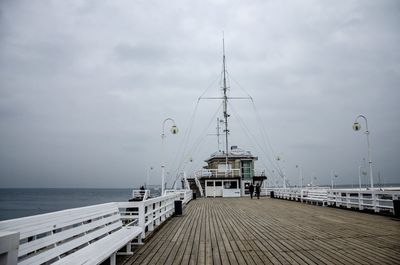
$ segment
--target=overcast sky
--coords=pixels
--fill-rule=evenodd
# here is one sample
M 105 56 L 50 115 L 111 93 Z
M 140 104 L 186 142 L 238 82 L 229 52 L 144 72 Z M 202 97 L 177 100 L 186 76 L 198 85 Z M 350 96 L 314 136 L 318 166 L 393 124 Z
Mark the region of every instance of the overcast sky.
M 359 113 L 368 117 L 375 178 L 376 183 L 380 174 L 381 182 L 400 182 L 400 86 L 400 1 L 222 1 L 137 1 L 33 1 L 3 0 L 0 5 L 0 187 L 134 187 L 144 183 L 149 172 L 151 184 L 159 184 L 160 178 L 162 121 L 169 116 L 175 120 L 181 132 L 177 135 L 167 134 L 166 143 L 168 180 L 170 185 L 179 165 L 184 165 L 188 172 L 202 167 L 207 156 L 218 149 L 215 132 L 218 102 L 201 101 L 196 105 L 198 97 L 221 95 L 219 79 L 222 62 L 222 34 L 224 30 L 231 96 L 252 95 L 255 106 L 249 100 L 231 101 L 231 143 L 258 155 L 257 169 L 273 170 L 274 156 L 280 156 L 290 183 L 298 184 L 298 171 L 295 166 L 301 165 L 306 183 L 316 177 L 319 184 L 329 184 L 332 169 L 338 176 L 337 183 L 358 184 L 358 167 L 367 156 L 367 143 L 365 133 L 352 131 L 352 124 Z M 186 145 L 185 136 L 188 128 L 192 128 Z

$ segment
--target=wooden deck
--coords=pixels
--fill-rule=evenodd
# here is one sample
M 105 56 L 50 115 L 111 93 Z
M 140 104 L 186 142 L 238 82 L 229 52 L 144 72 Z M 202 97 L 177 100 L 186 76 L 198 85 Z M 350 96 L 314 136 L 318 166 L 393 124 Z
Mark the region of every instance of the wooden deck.
M 226 198 L 206 199 L 202 198 L 190 202 L 181 217 L 173 217 L 143 245 L 136 250 L 136 254 L 125 260 L 124 264 L 400 264 L 400 220 L 395 218 L 332 208 L 309 205 L 291 201 L 263 198 L 259 200 L 247 198 Z

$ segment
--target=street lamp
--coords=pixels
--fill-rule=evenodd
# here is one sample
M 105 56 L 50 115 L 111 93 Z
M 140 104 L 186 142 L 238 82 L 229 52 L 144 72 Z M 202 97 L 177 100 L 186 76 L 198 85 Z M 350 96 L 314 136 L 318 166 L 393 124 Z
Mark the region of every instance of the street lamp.
M 331 178 L 331 187 L 333 190 L 334 186 L 334 182 L 333 177 L 337 178 L 338 176 L 332 169 L 330 174 Z
M 368 129 L 368 124 L 367 119 L 366 117 L 362 115 L 358 115 L 355 120 L 353 127 L 354 130 L 357 131 L 361 130 L 361 125 L 358 121 L 359 118 L 363 118 L 365 121 L 366 125 L 366 129 L 365 133 L 367 137 L 368 153 L 369 167 L 370 175 L 371 189 L 374 188 L 373 179 L 372 165 L 371 156 L 371 150 L 369 136 L 370 133 Z
M 299 168 L 299 176 L 300 180 L 299 183 L 300 181 L 299 185 L 300 183 L 300 188 L 303 188 L 303 182 L 302 167 L 300 165 L 296 165 L 296 168 Z
M 173 124 L 170 130 L 172 134 L 176 134 L 178 133 L 178 129 L 176 125 L 174 120 L 171 118 L 167 118 L 163 121 L 162 128 L 162 132 L 161 136 L 162 140 L 162 153 L 161 176 L 161 196 L 165 195 L 164 194 L 165 184 L 165 163 L 164 159 L 165 147 L 165 137 L 166 139 L 165 130 L 165 125 L 167 121 L 171 121 Z
M 283 176 L 283 188 L 286 189 L 286 176 L 284 167 L 284 163 L 281 171 L 281 172 Z M 282 158 L 278 156 L 276 159 L 278 162 L 282 160 L 282 162 L 286 162 L 285 161 L 281 159 Z M 278 173 L 279 175 L 279 172 Z
M 146 185 L 145 184 L 147 190 L 147 188 L 148 188 L 150 176 L 150 171 L 154 169 L 153 168 L 151 165 L 147 170 L 147 174 Z
M 361 164 L 358 169 L 359 184 L 359 188 L 361 191 L 362 187 L 361 174 L 364 174 L 365 171 L 362 171 L 361 173 L 361 168 L 363 168 L 363 167 Z

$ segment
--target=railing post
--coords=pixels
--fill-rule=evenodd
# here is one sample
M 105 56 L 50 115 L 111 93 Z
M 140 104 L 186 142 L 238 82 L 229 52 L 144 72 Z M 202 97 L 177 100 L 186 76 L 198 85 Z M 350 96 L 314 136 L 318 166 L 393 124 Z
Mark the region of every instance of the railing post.
M 138 209 L 138 218 L 139 222 L 138 223 L 139 227 L 141 227 L 143 231 L 142 234 L 142 238 L 145 238 L 145 209 L 144 202 L 142 201 L 139 206 Z
M 378 195 L 376 191 L 372 190 L 373 206 L 373 208 L 374 212 L 378 212 L 378 209 L 377 204 L 379 204 L 378 199 Z
M 3 264 L 12 265 L 16 265 L 18 260 L 19 237 L 19 232 L 15 232 L 5 231 L 4 232 L 0 232 L 0 263 Z

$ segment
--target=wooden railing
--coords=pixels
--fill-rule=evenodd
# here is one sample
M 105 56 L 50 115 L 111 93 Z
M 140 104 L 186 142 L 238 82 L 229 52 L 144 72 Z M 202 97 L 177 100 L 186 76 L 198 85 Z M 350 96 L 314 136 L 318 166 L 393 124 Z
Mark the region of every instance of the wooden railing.
M 144 190 L 138 189 L 140 190 L 132 190 L 132 198 L 140 198 L 141 200 L 145 200 L 149 198 L 150 196 L 150 190 Z
M 137 223 L 143 230 L 142 237 L 145 238 L 146 234 L 148 234 L 154 230 L 158 226 L 162 223 L 175 212 L 175 201 L 182 201 L 183 207 L 192 199 L 192 190 L 166 190 L 166 195 L 142 201 L 132 202 L 118 202 L 118 207 L 120 211 L 121 216 L 125 224 L 133 223 Z
M 198 187 L 200 194 L 201 198 L 202 197 L 204 196 L 203 189 L 199 180 L 196 176 L 194 177 L 197 188 Z
M 90 206 L 37 215 L 2 221 L 0 223 L 0 264 L 3 264 L 9 254 L 13 256 L 11 261 L 5 264 L 16 264 L 16 260 L 19 265 L 44 264 L 50 264 L 56 262 L 63 264 L 100 264 L 111 256 L 111 264 L 116 264 L 116 257 L 117 251 L 126 246 L 124 254 L 132 254 L 131 250 L 132 240 L 138 237 L 138 243 L 141 243 L 142 228 L 138 226 L 127 225 L 123 225 L 119 211 L 115 203 L 107 203 Z M 4 246 L 10 246 L 10 236 L 16 236 L 18 240 L 16 246 L 15 244 L 4 253 Z
M 111 263 L 115 264 L 117 251 L 126 245 L 126 250 L 123 254 L 132 254 L 130 249 L 131 241 L 136 237 L 138 242 L 162 223 L 175 212 L 175 206 L 176 200 L 184 206 L 192 199 L 192 190 L 169 190 L 166 195 L 141 201 L 123 202 L 114 202 L 66 210 L 39 215 L 3 221 L 0 222 L 0 264 L 3 260 L 7 264 L 16 264 L 17 260 L 19 264 L 32 264 L 51 263 L 57 261 L 64 261 L 68 264 L 77 264 L 81 261 L 91 264 L 100 263 L 111 255 Z M 146 191 L 140 191 L 139 195 L 146 195 Z M 66 256 L 63 252 L 73 253 Z M 135 190 L 132 195 L 137 195 Z
M 296 188 L 263 188 L 261 194 L 267 196 L 271 196 L 271 192 L 273 192 L 274 197 L 284 199 L 320 204 L 324 206 L 328 205 L 329 206 L 361 210 L 369 210 L 377 212 L 394 214 L 393 200 L 400 200 L 400 188 L 382 189 L 331 189 L 327 187 L 310 187 L 302 189 Z
M 393 200 L 400 200 L 400 191 L 382 190 L 376 189 L 372 190 L 360 189 L 351 189 L 353 190 L 345 189 L 335 189 L 328 192 L 327 204 L 332 206 L 350 208 L 355 208 L 361 210 L 372 210 L 375 212 L 393 212 Z

